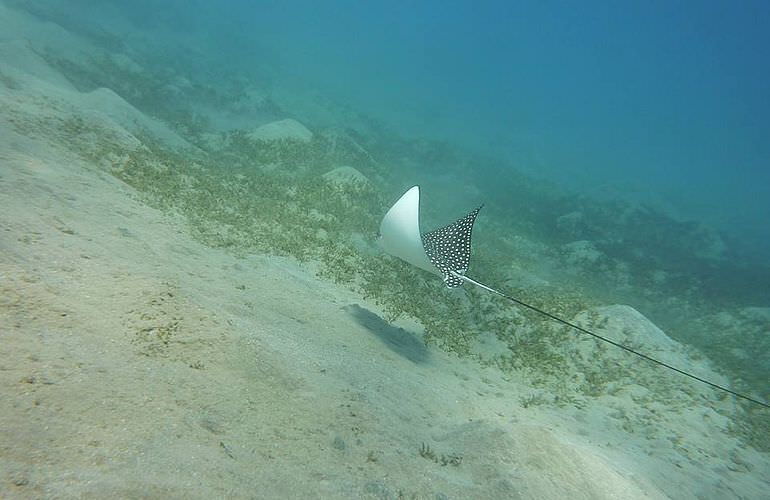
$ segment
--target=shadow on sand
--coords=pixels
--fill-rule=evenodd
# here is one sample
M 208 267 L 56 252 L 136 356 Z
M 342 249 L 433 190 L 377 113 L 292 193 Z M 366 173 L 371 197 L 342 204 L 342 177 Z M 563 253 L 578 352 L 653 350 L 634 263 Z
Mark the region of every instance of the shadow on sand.
M 421 363 L 426 362 L 429 354 L 424 344 L 412 334 L 404 329 L 392 326 L 376 314 L 356 304 L 351 304 L 343 307 L 343 310 L 352 316 L 357 323 L 374 334 L 391 350 L 415 363 Z

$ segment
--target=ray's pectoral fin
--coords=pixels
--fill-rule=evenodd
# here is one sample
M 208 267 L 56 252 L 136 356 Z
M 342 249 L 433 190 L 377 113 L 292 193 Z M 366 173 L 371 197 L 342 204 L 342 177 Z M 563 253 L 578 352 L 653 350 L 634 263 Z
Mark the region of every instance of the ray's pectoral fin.
M 464 275 L 468 270 L 471 252 L 471 239 L 473 226 L 477 216 L 483 204 L 464 217 L 446 226 L 422 235 L 422 243 L 429 260 L 441 273 L 447 287 L 452 288 L 462 285 L 464 280 L 456 275 Z

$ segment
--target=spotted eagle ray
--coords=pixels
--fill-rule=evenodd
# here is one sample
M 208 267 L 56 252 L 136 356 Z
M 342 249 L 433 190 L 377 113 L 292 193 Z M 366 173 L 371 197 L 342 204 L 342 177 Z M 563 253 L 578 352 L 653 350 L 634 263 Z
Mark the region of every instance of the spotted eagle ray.
M 580 333 L 585 334 L 624 350 L 636 356 L 722 391 L 770 409 L 770 404 L 758 400 L 702 378 L 591 331 L 477 281 L 465 275 L 469 267 L 471 252 L 471 235 L 476 218 L 483 205 L 473 210 L 467 215 L 448 225 L 424 234 L 420 232 L 419 217 L 419 186 L 413 186 L 388 211 L 381 222 L 379 241 L 382 248 L 390 254 L 431 273 L 440 275 L 448 288 L 460 287 L 465 281 L 472 284 L 569 327 Z

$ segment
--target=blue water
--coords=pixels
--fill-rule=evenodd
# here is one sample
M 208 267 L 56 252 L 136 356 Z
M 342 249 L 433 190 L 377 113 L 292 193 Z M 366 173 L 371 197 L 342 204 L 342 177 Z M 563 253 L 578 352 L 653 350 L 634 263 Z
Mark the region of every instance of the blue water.
M 177 1 L 105 2 L 97 6 L 69 0 L 57 4 L 74 17 L 108 14 L 175 40 L 193 41 L 202 55 L 201 72 L 225 68 L 242 70 L 269 68 L 273 86 L 296 78 L 362 113 L 375 117 L 404 133 L 448 140 L 499 158 L 501 162 L 475 166 L 478 177 L 505 176 L 510 165 L 582 193 L 653 203 L 679 218 L 706 222 L 752 246 L 755 254 L 770 256 L 770 107 L 770 61 L 764 53 L 770 45 L 770 4 L 763 1 L 606 2 L 408 1 Z
M 443 476 L 456 489 L 470 477 L 495 495 L 458 494 L 475 498 L 510 498 L 522 477 L 561 477 L 561 467 L 539 455 L 559 455 L 587 489 L 580 459 L 519 430 L 552 421 L 518 412 L 542 405 L 567 422 L 564 430 L 620 457 L 617 468 L 670 492 L 672 483 L 698 498 L 753 497 L 766 486 L 770 429 L 763 401 L 769 401 L 770 354 L 770 86 L 770 2 L 502 2 L 115 0 L 0 0 L 52 23 L 0 37 L 0 119 L 14 130 L 4 135 L 9 177 L 26 190 L 28 176 L 41 187 L 31 203 L 16 192 L 15 204 L 55 229 L 53 238 L 23 233 L 7 238 L 20 285 L 5 305 L 16 325 L 11 335 L 32 353 L 7 357 L 33 375 L 8 370 L 23 429 L 30 422 L 32 466 L 46 447 L 76 450 L 68 445 L 41 444 L 37 423 L 71 422 L 60 408 L 35 420 L 28 398 L 36 389 L 75 394 L 90 408 L 108 408 L 98 391 L 81 391 L 89 369 L 98 380 L 153 380 L 133 396 L 116 389 L 111 397 L 139 404 L 135 420 L 113 412 L 89 447 L 100 448 L 113 424 L 140 437 L 136 451 L 120 451 L 140 474 L 137 492 L 162 468 L 195 488 L 211 482 L 222 491 L 246 491 L 254 484 L 337 487 L 338 497 L 402 497 L 400 482 Z M 75 172 L 74 157 L 126 184 L 139 200 L 186 220 L 178 229 L 215 250 L 154 242 L 145 253 L 112 254 L 97 244 L 138 243 L 146 212 L 123 214 L 118 229 L 98 227 L 98 242 L 59 220 L 78 216 L 57 206 L 61 200 L 89 208 L 90 192 L 57 197 L 27 159 L 29 144 L 60 149 L 62 172 Z M 472 256 L 467 275 L 492 287 L 446 289 L 437 276 L 413 269 L 384 254 L 374 237 L 388 207 L 414 183 L 422 186 L 421 225 L 424 231 L 442 227 L 484 203 L 471 243 L 457 243 L 453 232 L 429 251 Z M 119 346 L 148 345 L 114 369 L 92 361 L 104 351 L 86 337 L 76 357 L 77 333 L 60 336 L 68 356 L 55 356 L 53 337 L 39 331 L 75 331 L 71 318 L 91 310 L 121 323 L 103 339 Z M 86 285 L 71 286 L 62 273 L 82 274 L 72 259 L 101 283 L 90 253 L 61 243 L 59 232 L 100 250 L 96 269 L 120 269 L 146 254 L 158 276 L 109 274 L 110 306 L 102 309 Z M 39 325 L 41 280 L 51 290 L 81 291 L 85 306 Z M 78 368 L 55 383 L 31 370 L 52 360 Z M 465 364 L 470 375 L 442 367 L 438 372 L 463 381 L 453 389 L 424 369 Z M 592 350 L 573 333 L 594 335 L 608 333 L 606 350 Z M 299 140 L 264 140 L 265 126 L 302 136 Z M 682 372 L 723 392 L 693 393 Z M 72 405 L 88 430 L 103 419 Z M 367 331 L 378 337 L 382 353 L 358 343 Z M 39 271 L 43 244 L 60 257 Z M 280 399 L 291 410 L 283 422 L 269 410 Z M 20 474 L 0 488 L 38 486 Z M 676 362 L 647 366 L 627 352 Z M 126 145 L 102 125 L 125 126 Z M 245 348 L 229 379 L 229 353 Z M 35 79 L 46 72 L 63 88 L 53 89 Z M 332 301 L 331 281 L 352 290 Z M 418 378 L 412 389 L 386 370 Z M 130 482 L 119 464 L 95 460 Z M 78 470 L 79 462 L 63 453 L 64 470 Z M 222 325 L 221 346 L 204 340 Z M 78 481 L 56 470 L 51 484 Z M 63 427 L 50 427 L 60 437 L 82 436 Z M 149 457 L 165 456 L 168 448 L 177 451 L 160 466 Z M 322 471 L 331 464 L 347 468 L 337 476 Z M 496 481 L 498 468 L 516 481 Z M 466 359 L 440 356 L 437 346 Z M 297 281 L 284 291 L 279 276 Z M 43 397 L 33 407 L 55 407 Z M 274 389 L 290 386 L 290 398 Z M 264 277 L 247 266 L 264 266 Z M 183 466 L 188 456 L 200 469 Z M 518 466 L 538 462 L 531 472 Z
M 664 202 L 681 217 L 701 219 L 767 248 L 770 237 L 770 120 L 770 61 L 764 52 L 770 45 L 770 5 L 766 2 L 575 2 L 343 1 L 335 2 L 293 1 L 283 2 L 228 2 L 199 18 L 204 1 L 186 12 L 193 30 L 214 30 L 213 39 L 226 29 L 234 44 L 216 50 L 259 58 L 265 52 L 286 72 L 303 76 L 358 109 L 385 119 L 401 130 L 457 141 L 508 160 L 520 168 L 585 192 Z M 478 165 L 478 176 L 496 175 L 497 165 Z

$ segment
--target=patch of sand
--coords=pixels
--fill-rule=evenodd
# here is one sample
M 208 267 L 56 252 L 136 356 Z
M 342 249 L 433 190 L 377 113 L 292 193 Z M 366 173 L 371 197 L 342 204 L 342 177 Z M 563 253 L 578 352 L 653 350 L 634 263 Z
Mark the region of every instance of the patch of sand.
M 350 292 L 320 280 L 291 260 L 262 256 L 240 258 L 200 245 L 188 234 L 184 222 L 145 206 L 131 189 L 74 155 L 55 133 L 56 124 L 75 115 L 113 131 L 114 136 L 139 147 L 132 133 L 135 119 L 148 120 L 114 93 L 79 94 L 42 61 L 16 62 L 0 59 L 0 70 L 12 79 L 0 84 L 0 446 L 0 495 L 4 498 L 401 498 L 697 498 L 760 497 L 767 489 L 768 457 L 736 446 L 735 440 L 724 435 L 702 438 L 701 449 L 682 452 L 675 443 L 650 440 L 621 429 L 616 411 L 641 412 L 632 394 L 619 394 L 613 401 L 581 411 L 522 406 L 530 389 L 511 377 L 423 346 L 418 326 L 404 322 L 394 326 L 381 321 L 378 309 Z M 718 417 L 686 414 L 671 434 L 684 433 L 692 420 Z M 173 134 L 157 122 L 156 134 L 174 145 Z M 6 40 L 3 47 L 25 48 L 24 42 Z

